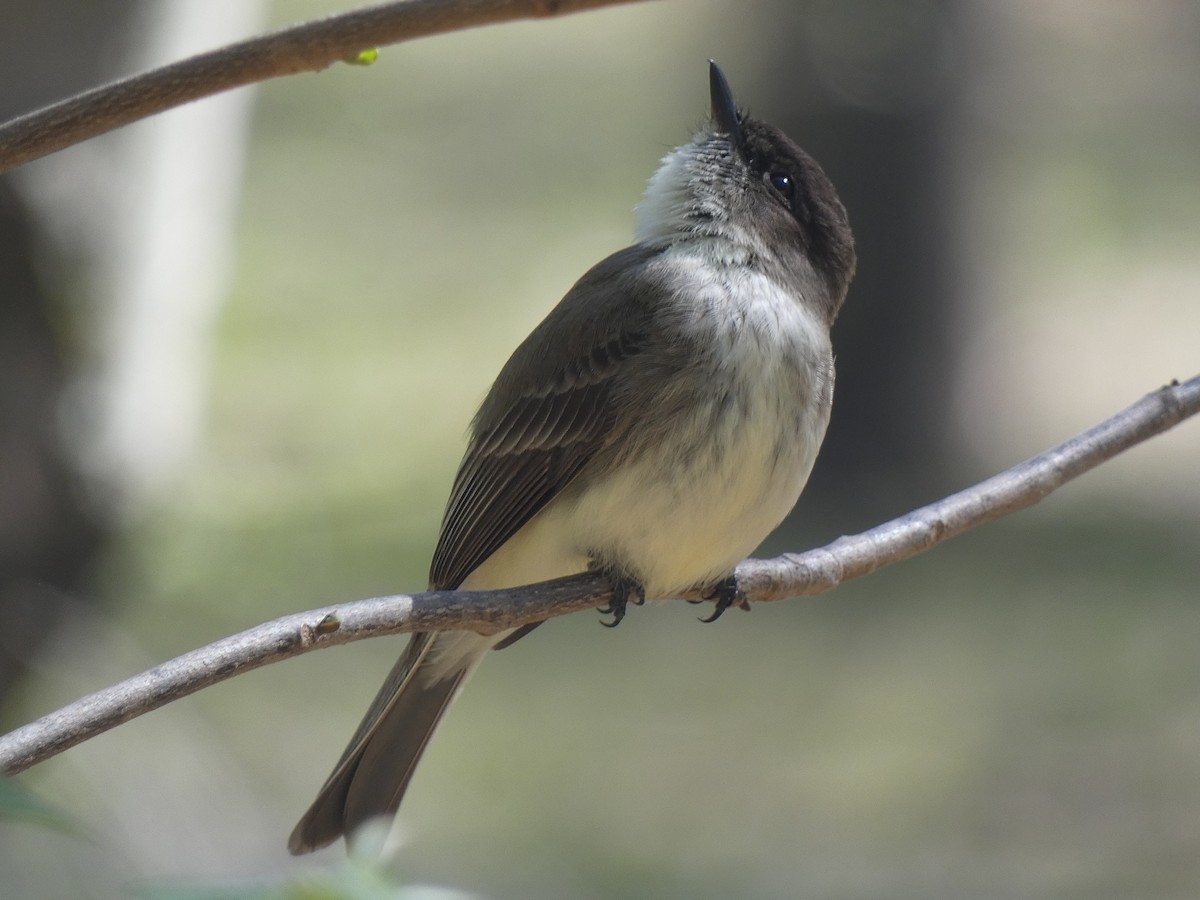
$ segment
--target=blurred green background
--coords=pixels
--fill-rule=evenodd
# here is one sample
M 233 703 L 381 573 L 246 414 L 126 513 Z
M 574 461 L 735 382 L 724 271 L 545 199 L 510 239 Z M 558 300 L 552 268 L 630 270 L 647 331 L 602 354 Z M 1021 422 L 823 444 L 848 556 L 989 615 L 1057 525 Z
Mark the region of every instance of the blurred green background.
M 119 533 L 94 575 L 103 610 L 77 617 L 37 660 L 2 714 L 10 727 L 157 662 L 277 615 L 421 586 L 471 413 L 510 351 L 587 266 L 629 242 L 640 188 L 666 152 L 707 114 L 706 58 L 719 59 L 740 98 L 766 120 L 867 108 L 890 124 L 924 119 L 928 217 L 907 204 L 859 247 L 864 280 L 889 248 L 935 237 L 942 256 L 906 260 L 913 270 L 939 270 L 949 301 L 932 306 L 939 352 L 891 347 L 934 385 L 908 401 L 938 429 L 887 472 L 888 438 L 855 437 L 878 458 L 865 475 L 824 476 L 812 509 L 762 552 L 798 549 L 872 524 L 1027 457 L 1114 412 L 1167 380 L 1200 372 L 1200 100 L 1200 21 L 1190 4 L 805 4 L 802 29 L 791 4 L 663 1 L 555 20 L 489 28 L 383 49 L 379 63 L 270 82 L 258 91 L 237 228 L 235 281 L 216 330 L 205 436 L 182 482 Z M 822 597 L 765 605 L 702 627 L 694 608 L 674 603 L 638 609 L 614 632 L 584 614 L 557 621 L 487 662 L 432 744 L 398 819 L 404 843 L 392 863 L 402 883 L 442 885 L 492 897 L 1190 898 L 1200 895 L 1200 427 L 1192 421 L 1023 513 Z M 0 824 L 0 876 L 7 896 L 116 897 L 148 884 L 240 885 L 338 863 L 342 847 L 292 861 L 283 844 L 402 645 L 392 638 L 326 651 L 240 677 L 124 726 L 32 770 L 21 781 L 93 831 L 91 840 Z M 896 378 L 887 359 L 851 340 L 863 321 L 895 314 L 886 292 L 852 293 L 834 342 L 863 394 Z M 879 70 L 919 31 L 919 88 L 879 91 Z M 842 184 L 862 180 L 850 157 L 818 151 L 848 138 L 794 133 Z M 272 13 L 280 25 L 352 5 L 281 1 Z M 774 74 L 794 54 L 825 79 L 797 83 Z

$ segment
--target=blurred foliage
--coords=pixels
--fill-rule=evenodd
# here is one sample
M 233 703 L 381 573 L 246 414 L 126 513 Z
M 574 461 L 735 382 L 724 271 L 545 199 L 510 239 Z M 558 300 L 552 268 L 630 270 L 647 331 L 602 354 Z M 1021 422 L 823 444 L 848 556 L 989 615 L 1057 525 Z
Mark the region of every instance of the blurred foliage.
M 389 871 L 379 859 L 355 854 L 337 866 L 321 871 L 308 869 L 271 883 L 260 882 L 217 887 L 209 885 L 190 886 L 166 885 L 142 888 L 137 895 L 144 900 L 471 900 L 473 895 L 458 891 L 422 885 L 401 886 L 397 875 Z
M 22 785 L 10 778 L 0 777 L 0 820 L 57 830 L 64 833 L 79 836 L 83 835 L 84 831 L 69 813 L 41 799 Z

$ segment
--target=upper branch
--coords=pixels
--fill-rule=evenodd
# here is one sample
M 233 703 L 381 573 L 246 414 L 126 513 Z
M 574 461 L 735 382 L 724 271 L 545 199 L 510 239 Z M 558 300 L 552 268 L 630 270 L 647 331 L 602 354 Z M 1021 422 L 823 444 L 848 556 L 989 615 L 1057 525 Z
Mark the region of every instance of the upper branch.
M 82 141 L 171 108 L 224 91 L 281 76 L 322 70 L 365 49 L 476 26 L 527 18 L 551 17 L 635 0 L 402 0 L 337 14 L 229 45 L 85 92 L 0 125 L 0 173 Z
M 0 738 L 0 771 L 11 775 L 134 717 L 237 674 L 320 647 L 342 644 L 367 637 L 413 631 L 463 629 L 491 632 L 601 605 L 610 599 L 610 587 L 602 575 L 586 574 L 530 586 L 487 592 L 430 592 L 372 599 L 286 616 L 191 652 L 80 700 Z M 856 536 L 842 537 L 825 547 L 769 560 L 746 560 L 737 569 L 738 584 L 748 601 L 764 601 L 825 592 L 848 580 L 915 555 L 969 529 L 1035 503 L 1061 485 L 1131 447 L 1200 412 L 1200 374 L 1182 385 L 1175 381 L 1095 427 L 1050 450 L 974 486 Z

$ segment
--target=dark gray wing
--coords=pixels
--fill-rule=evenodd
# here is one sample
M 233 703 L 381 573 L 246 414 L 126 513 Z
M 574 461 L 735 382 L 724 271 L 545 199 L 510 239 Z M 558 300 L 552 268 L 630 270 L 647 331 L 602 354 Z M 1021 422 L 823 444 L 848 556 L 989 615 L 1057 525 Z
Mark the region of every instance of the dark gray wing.
M 452 489 L 431 568 L 431 589 L 454 589 L 574 479 L 600 449 L 617 440 L 614 394 L 621 388 L 623 364 L 649 346 L 653 312 L 659 292 L 646 267 L 658 251 L 636 245 L 612 255 L 588 272 L 512 355 L 484 401 L 472 425 L 472 436 Z

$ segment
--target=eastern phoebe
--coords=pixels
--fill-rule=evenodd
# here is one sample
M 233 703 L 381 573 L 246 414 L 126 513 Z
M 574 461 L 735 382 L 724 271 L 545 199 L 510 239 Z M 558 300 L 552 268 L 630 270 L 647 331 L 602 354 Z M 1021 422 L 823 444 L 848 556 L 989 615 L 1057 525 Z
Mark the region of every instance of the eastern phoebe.
M 636 243 L 600 262 L 583 276 L 507 361 L 473 421 L 468 447 L 453 486 L 430 570 L 430 589 L 486 590 L 523 585 L 598 568 L 613 581 L 612 623 L 620 621 L 627 601 L 671 596 L 694 587 L 707 588 L 717 603 L 710 620 L 740 601 L 732 571 L 790 511 L 806 482 L 829 421 L 834 375 L 829 332 L 855 270 L 854 240 L 836 191 L 816 162 L 777 129 L 738 111 L 723 73 L 710 63 L 711 125 L 664 158 L 637 210 Z M 330 776 L 290 837 L 289 849 L 298 855 L 328 844 L 374 817 L 394 814 L 422 753 L 446 709 L 489 649 L 507 645 L 534 626 L 491 635 L 457 632 L 414 634 Z

